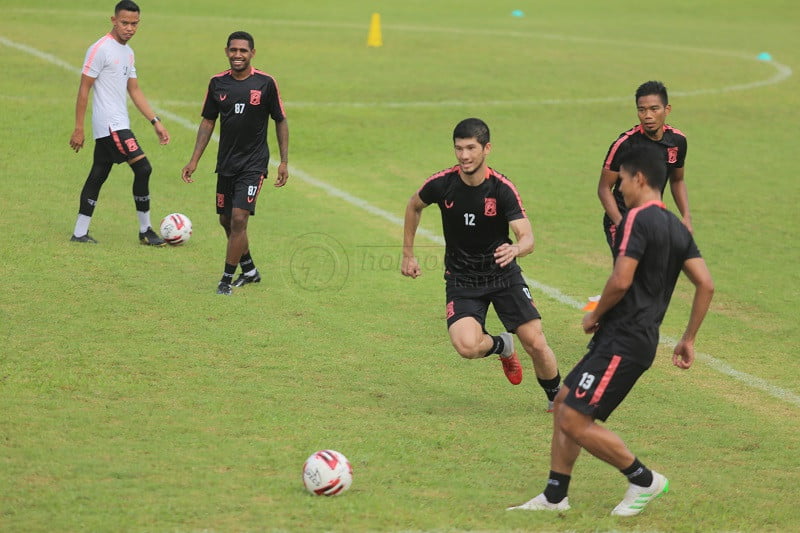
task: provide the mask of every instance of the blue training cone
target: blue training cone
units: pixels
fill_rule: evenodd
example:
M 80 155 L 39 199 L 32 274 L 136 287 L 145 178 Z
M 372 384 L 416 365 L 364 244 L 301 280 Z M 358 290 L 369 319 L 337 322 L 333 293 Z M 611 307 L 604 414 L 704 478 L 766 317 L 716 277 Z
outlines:
M 773 59 L 772 58 L 770 54 L 766 52 L 761 52 L 757 57 L 758 60 L 763 61 L 770 61 Z

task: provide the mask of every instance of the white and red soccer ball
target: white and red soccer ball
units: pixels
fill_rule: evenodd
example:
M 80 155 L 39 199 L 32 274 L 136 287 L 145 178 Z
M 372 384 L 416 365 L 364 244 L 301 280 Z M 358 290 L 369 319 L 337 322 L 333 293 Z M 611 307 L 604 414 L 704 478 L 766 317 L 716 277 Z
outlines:
M 160 233 L 162 238 L 169 244 L 174 246 L 184 244 L 189 240 L 192 234 L 192 225 L 191 221 L 186 215 L 179 213 L 172 213 L 163 218 L 160 225 Z
M 316 495 L 333 496 L 339 495 L 346 491 L 352 483 L 353 477 L 351 465 L 345 456 L 336 450 L 320 450 L 311 455 L 304 464 L 302 473 L 304 486 L 311 493 Z

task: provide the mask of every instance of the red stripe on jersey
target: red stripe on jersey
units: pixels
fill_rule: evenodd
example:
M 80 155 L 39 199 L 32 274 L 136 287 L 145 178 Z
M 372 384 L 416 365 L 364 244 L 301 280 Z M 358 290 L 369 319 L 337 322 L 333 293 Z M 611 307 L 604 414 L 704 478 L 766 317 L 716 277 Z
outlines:
M 458 171 L 459 167 L 457 165 L 450 168 L 441 171 L 434 174 L 427 178 L 417 192 L 419 192 L 422 188 L 431 181 L 442 177 L 446 175 L 455 171 Z
M 214 75 L 210 78 L 216 78 L 221 77 L 227 75 L 231 73 L 230 69 L 224 71 Z M 203 109 L 205 106 L 205 102 L 207 101 L 208 97 L 208 89 L 207 89 L 204 97 L 203 104 Z
M 261 74 L 267 76 L 272 79 L 276 90 L 276 94 L 281 112 L 284 117 L 286 117 L 286 113 L 282 99 L 280 95 L 280 92 L 277 81 L 273 76 L 263 71 L 254 68 L 253 73 Z
M 92 48 L 82 71 L 82 74 L 88 75 L 89 70 L 91 65 L 94 60 L 96 54 L 100 47 L 109 39 L 113 39 L 112 33 L 108 33 L 96 43 L 94 47 Z
M 660 201 L 654 200 L 632 209 L 628 212 L 626 222 L 624 228 L 624 235 L 619 250 L 619 255 L 624 256 L 629 239 L 631 234 L 631 230 L 635 219 L 638 213 L 643 209 L 653 205 L 656 205 L 666 210 L 665 204 Z
M 613 355 L 609 364 L 588 405 L 594 405 L 598 404 L 604 393 L 610 381 L 618 368 L 621 358 L 619 355 Z
M 610 150 L 606 160 L 605 161 L 603 167 L 605 169 L 609 169 L 612 161 L 620 146 L 632 136 L 637 133 L 641 133 L 643 130 L 641 125 L 638 125 L 622 134 L 614 144 Z
M 664 129 L 666 131 L 670 131 L 681 136 L 686 137 L 686 136 L 682 131 L 667 124 L 665 124 Z
M 489 170 L 491 174 L 497 178 L 501 182 L 508 186 L 513 192 L 524 217 L 527 218 L 527 214 L 518 191 L 512 182 L 506 177 L 493 169 L 490 168 Z

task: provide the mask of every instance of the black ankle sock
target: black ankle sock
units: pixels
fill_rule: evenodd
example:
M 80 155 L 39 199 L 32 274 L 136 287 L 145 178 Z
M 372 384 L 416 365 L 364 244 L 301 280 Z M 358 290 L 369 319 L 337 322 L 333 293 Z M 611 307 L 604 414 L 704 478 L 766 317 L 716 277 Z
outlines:
M 501 336 L 491 336 L 493 341 L 493 345 L 491 349 L 483 357 L 487 357 L 494 354 L 499 354 L 505 349 L 505 344 Z
M 255 266 L 249 251 L 241 256 L 239 263 L 241 267 L 243 273 L 252 271 L 257 268 Z
M 649 487 L 653 481 L 652 471 L 645 467 L 636 457 L 633 463 L 629 468 L 621 469 L 620 472 L 627 477 L 630 482 L 636 485 L 644 487 Z
M 225 263 L 224 273 L 220 281 L 228 284 L 232 283 L 234 274 L 236 270 L 237 266 L 236 264 L 232 265 Z
M 559 390 L 561 379 L 559 372 L 555 377 L 551 379 L 541 379 L 537 377 L 537 380 L 539 384 L 545 392 L 548 398 L 548 400 L 553 401 Z
M 568 489 L 571 477 L 570 475 L 563 474 L 550 470 L 547 486 L 544 491 L 544 495 L 549 503 L 560 503 L 567 495 Z

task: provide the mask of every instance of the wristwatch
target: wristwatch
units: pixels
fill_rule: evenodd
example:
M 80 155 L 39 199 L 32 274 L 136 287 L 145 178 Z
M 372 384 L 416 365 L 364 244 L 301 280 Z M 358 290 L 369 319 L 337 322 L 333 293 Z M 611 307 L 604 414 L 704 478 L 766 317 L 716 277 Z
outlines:
M 150 120 L 151 124 L 155 125 L 155 123 L 160 121 L 161 120 L 160 117 L 156 116 L 154 116 L 154 118 Z

